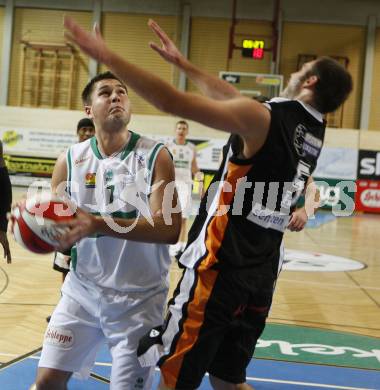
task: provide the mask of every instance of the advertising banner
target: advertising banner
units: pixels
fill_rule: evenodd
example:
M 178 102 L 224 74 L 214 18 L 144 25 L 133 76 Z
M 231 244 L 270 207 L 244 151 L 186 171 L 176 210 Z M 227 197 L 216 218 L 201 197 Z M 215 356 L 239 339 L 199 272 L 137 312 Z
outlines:
M 319 157 L 316 169 L 313 174 L 314 177 L 320 177 L 330 179 L 353 180 L 357 179 L 358 150 L 347 148 L 339 148 L 324 146 Z
M 322 209 L 327 209 L 337 211 L 340 215 L 341 211 L 344 215 L 349 215 L 354 212 L 355 208 L 355 194 L 356 184 L 354 180 L 343 180 L 323 178 L 314 178 L 315 183 L 318 187 L 320 195 L 320 201 Z
M 380 151 L 359 150 L 359 158 L 357 172 L 357 179 L 376 180 L 380 180 Z
M 380 181 L 368 180 L 359 179 L 357 182 L 357 190 L 355 198 L 355 206 L 357 211 L 360 211 L 376 213 L 380 213 Z
M 49 180 L 53 170 L 56 158 L 71 145 L 77 142 L 77 136 L 74 131 L 53 131 L 29 128 L 14 128 L 0 127 L 0 138 L 3 144 L 4 155 L 11 178 L 12 184 L 19 185 L 29 185 L 37 179 L 43 178 Z M 193 137 L 188 140 L 196 145 L 198 167 L 202 170 L 211 173 L 218 169 L 222 147 L 226 144 L 226 139 L 210 139 L 206 137 Z M 147 136 L 165 143 L 173 138 L 161 135 Z

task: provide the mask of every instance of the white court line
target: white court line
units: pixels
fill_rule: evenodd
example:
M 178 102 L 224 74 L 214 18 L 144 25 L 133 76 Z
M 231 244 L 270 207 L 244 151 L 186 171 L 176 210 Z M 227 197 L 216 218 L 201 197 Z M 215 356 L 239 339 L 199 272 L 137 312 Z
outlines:
M 319 282 L 305 281 L 295 280 L 283 278 L 280 276 L 278 280 L 279 282 L 294 283 L 313 285 L 324 286 L 337 287 L 335 288 L 343 287 L 349 289 L 364 289 L 369 290 L 380 291 L 380 287 L 373 287 L 369 286 L 340 284 L 328 283 Z M 16 259 L 23 260 L 28 260 L 35 261 L 36 259 L 45 261 L 47 259 L 51 260 L 50 259 L 49 255 L 42 255 L 43 257 L 33 254 L 32 257 L 20 256 L 12 256 L 12 260 Z M 53 255 L 52 253 L 51 256 Z
M 339 287 L 344 287 L 350 289 L 360 289 L 373 290 L 380 291 L 380 287 L 374 287 L 359 285 L 335 284 L 333 283 L 313 282 L 311 281 L 305 281 L 295 280 L 283 278 L 282 279 L 280 275 L 278 282 L 284 282 L 293 283 L 306 284 L 311 285 L 309 284 L 322 286 Z
M 299 386 L 315 387 L 319 387 L 332 389 L 351 390 L 375 390 L 377 389 L 369 388 L 365 388 L 351 387 L 343 386 L 331 385 L 315 383 L 304 382 L 292 381 L 281 380 L 269 379 L 253 377 L 248 377 L 245 379 L 249 380 L 261 382 L 279 383 L 286 384 L 291 384 Z
M 282 380 L 271 379 L 265 378 L 252 377 L 248 377 L 245 379 L 250 381 L 265 382 L 274 383 L 291 384 L 299 386 L 318 387 L 331 389 L 350 390 L 375 390 L 377 389 L 370 388 L 352 387 L 332 385 L 323 384 L 306 382 L 305 382 Z M 95 365 L 100 366 L 111 366 L 111 363 L 95 362 Z M 31 356 L 28 358 L 35 359 L 40 359 L 36 356 Z M 156 366 L 155 371 L 160 371 Z

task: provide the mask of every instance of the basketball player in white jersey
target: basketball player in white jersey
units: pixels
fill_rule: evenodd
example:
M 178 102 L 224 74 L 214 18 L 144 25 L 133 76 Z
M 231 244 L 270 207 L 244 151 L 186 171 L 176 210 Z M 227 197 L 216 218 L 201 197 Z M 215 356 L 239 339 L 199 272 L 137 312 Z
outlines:
M 181 205 L 182 217 L 182 221 L 180 237 L 178 243 L 170 247 L 170 253 L 173 257 L 184 251 L 186 245 L 187 225 L 187 220 L 191 214 L 192 206 L 192 187 L 193 179 L 199 181 L 203 180 L 203 173 L 199 170 L 196 159 L 196 152 L 195 145 L 187 140 L 189 129 L 188 122 L 181 120 L 176 123 L 175 132 L 175 138 L 166 145 L 172 156 L 175 168 L 175 178 L 179 200 Z
M 77 225 L 70 233 L 85 232 L 86 237 L 76 242 L 71 251 L 71 269 L 62 287 L 62 298 L 53 313 L 45 335 L 36 381 L 36 390 L 58 390 L 67 388 L 67 382 L 74 372 L 79 379 L 88 377 L 98 348 L 106 342 L 112 355 L 111 390 L 151 389 L 152 369 L 142 368 L 137 360 L 136 351 L 139 338 L 153 326 L 162 322 L 168 286 L 167 276 L 170 263 L 168 244 L 176 243 L 180 231 L 181 213 L 172 214 L 172 224 L 165 224 L 162 217 L 165 212 L 164 191 L 167 184 L 174 181 L 174 168 L 169 152 L 163 145 L 127 129 L 130 118 L 130 103 L 125 85 L 109 71 L 93 78 L 84 89 L 82 97 L 87 115 L 95 123 L 95 136 L 86 141 L 73 145 L 57 161 L 52 178 L 52 190 L 59 193 L 66 188 L 72 202 L 77 205 Z M 174 198 L 168 207 L 173 208 L 177 201 L 174 188 Z

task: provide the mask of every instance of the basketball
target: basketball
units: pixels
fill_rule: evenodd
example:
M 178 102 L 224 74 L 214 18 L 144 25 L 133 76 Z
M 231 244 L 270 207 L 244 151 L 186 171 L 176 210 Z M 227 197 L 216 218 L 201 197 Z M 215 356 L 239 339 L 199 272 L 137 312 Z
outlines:
M 55 244 L 57 243 L 56 236 L 65 232 L 66 228 L 57 225 L 57 222 L 67 221 L 75 217 L 70 205 L 63 200 L 57 197 L 50 197 L 49 199 L 38 197 L 33 197 L 22 203 L 13 209 L 11 214 L 12 228 L 12 232 L 16 241 L 26 249 L 34 253 L 45 254 L 55 251 Z

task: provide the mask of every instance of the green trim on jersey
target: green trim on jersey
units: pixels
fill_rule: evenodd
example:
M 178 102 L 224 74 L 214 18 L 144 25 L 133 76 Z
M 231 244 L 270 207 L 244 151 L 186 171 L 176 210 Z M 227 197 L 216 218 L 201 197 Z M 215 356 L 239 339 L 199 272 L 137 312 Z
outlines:
M 102 155 L 100 153 L 97 145 L 97 141 L 95 136 L 91 138 L 90 141 L 91 148 L 93 152 L 98 159 L 103 159 Z
M 180 146 L 185 146 L 189 144 L 191 142 L 187 140 L 186 139 L 184 144 L 178 144 L 176 141 L 176 139 L 174 139 L 173 142 L 175 145 Z
M 158 143 L 154 148 L 152 152 L 151 153 L 148 163 L 147 167 L 149 171 L 150 171 L 157 156 L 158 152 L 164 145 L 163 143 Z
M 135 148 L 136 144 L 140 137 L 140 135 L 131 131 L 129 131 L 131 134 L 129 142 L 127 144 L 123 150 L 120 159 L 123 160 L 128 156 L 131 151 Z M 90 141 L 91 148 L 96 157 L 101 160 L 103 157 L 100 152 L 98 148 L 96 137 L 92 137 Z
M 77 250 L 76 246 L 73 246 L 71 249 L 71 255 L 70 253 L 71 259 L 71 263 L 70 263 L 72 268 L 73 268 L 74 272 L 76 270 L 77 260 Z
M 67 182 L 66 187 L 69 195 L 71 195 L 71 186 L 72 168 L 71 156 L 70 147 L 67 151 L 67 165 L 68 169 L 67 178 Z
M 122 160 L 124 160 L 135 147 L 138 140 L 139 140 L 140 136 L 140 135 L 131 131 L 130 130 L 131 136 L 131 137 L 122 154 L 120 158 Z

